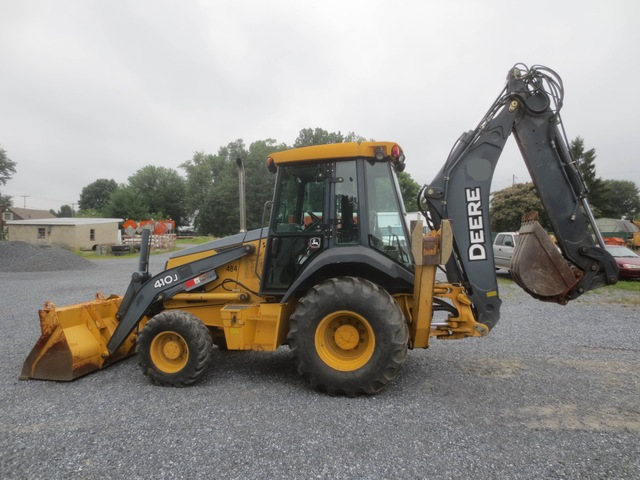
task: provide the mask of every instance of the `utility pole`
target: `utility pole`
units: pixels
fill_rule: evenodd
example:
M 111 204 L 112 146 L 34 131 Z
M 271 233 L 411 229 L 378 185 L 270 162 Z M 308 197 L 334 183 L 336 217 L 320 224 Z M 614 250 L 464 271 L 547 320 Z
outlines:
M 26 208 L 26 198 L 31 197 L 28 195 L 21 195 L 21 196 L 23 199 L 23 208 L 27 209 Z

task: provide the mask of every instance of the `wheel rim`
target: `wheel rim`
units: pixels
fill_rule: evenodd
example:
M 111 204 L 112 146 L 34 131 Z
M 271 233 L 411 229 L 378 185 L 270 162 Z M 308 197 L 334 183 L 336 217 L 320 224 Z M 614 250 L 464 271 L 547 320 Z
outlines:
M 186 366 L 189 356 L 189 351 L 188 346 L 184 338 L 178 333 L 171 331 L 166 331 L 155 336 L 150 345 L 150 356 L 153 363 L 158 369 L 166 373 L 176 373 Z
M 321 359 L 330 367 L 342 371 L 351 371 L 359 369 L 368 363 L 372 356 L 375 348 L 375 335 L 368 321 L 360 315 L 351 311 L 335 311 L 321 320 L 316 330 L 315 339 L 316 350 Z

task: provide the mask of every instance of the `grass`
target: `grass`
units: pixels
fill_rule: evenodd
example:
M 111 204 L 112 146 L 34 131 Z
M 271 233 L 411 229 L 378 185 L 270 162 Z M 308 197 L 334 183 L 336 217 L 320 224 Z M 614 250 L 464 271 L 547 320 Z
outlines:
M 632 307 L 640 307 L 640 280 L 621 280 L 614 285 L 598 289 L 589 292 L 584 296 L 589 300 L 593 300 L 602 303 L 621 304 Z
M 636 293 L 640 295 L 640 280 L 622 280 L 617 283 L 613 288 L 625 291 Z
M 640 280 L 620 280 L 616 284 L 602 288 L 599 288 L 588 292 L 579 298 L 600 303 L 622 304 L 627 306 L 636 307 L 640 306 Z M 498 275 L 498 285 L 504 285 L 515 284 L 513 279 L 505 275 Z

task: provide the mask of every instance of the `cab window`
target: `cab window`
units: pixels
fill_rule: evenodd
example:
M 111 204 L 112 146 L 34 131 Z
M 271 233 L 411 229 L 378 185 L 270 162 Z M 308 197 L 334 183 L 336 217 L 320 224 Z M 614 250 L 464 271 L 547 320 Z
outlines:
M 369 208 L 368 217 L 368 237 L 369 245 L 407 267 L 412 268 L 407 228 L 405 224 L 404 206 L 401 199 L 396 193 L 400 191 L 395 173 L 388 162 L 377 162 L 372 164 L 366 162 L 366 195 Z
M 285 167 L 281 179 L 281 186 L 279 198 L 274 206 L 276 223 L 273 227 L 276 232 L 283 233 L 318 230 L 324 214 L 323 201 L 324 197 L 325 177 L 324 165 L 310 165 L 312 166 Z

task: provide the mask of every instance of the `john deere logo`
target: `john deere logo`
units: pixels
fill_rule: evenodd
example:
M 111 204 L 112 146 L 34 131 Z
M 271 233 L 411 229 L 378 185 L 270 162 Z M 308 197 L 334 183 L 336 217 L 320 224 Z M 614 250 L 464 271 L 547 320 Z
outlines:
M 468 251 L 469 261 L 486 260 L 487 258 L 485 243 L 483 219 L 483 212 L 482 199 L 480 187 L 466 188 L 465 191 L 467 207 L 468 221 L 468 226 L 470 245 Z

